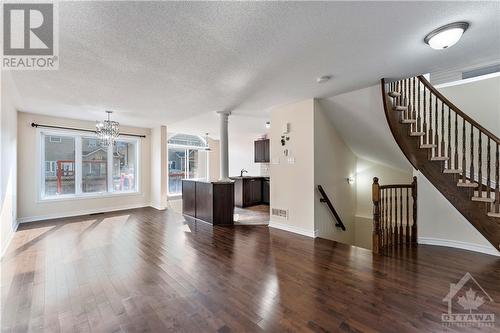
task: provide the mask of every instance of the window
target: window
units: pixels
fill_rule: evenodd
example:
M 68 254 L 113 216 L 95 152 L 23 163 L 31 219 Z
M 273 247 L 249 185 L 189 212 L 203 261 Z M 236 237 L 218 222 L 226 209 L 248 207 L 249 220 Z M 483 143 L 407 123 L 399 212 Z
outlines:
M 121 138 L 115 142 L 114 146 L 102 147 L 98 139 L 94 136 L 58 132 L 54 133 L 44 131 L 40 132 L 41 140 L 41 188 L 40 195 L 42 199 L 48 199 L 61 197 L 72 197 L 130 192 L 138 192 L 138 181 L 138 139 Z
M 113 191 L 136 191 L 136 159 L 137 151 L 135 142 L 130 142 L 118 141 L 113 148 Z
M 183 134 L 177 134 L 168 139 L 168 169 L 169 173 L 168 188 L 169 195 L 181 194 L 182 190 L 182 179 L 191 179 L 204 180 L 208 179 L 208 151 L 206 150 L 208 146 L 205 140 L 198 136 Z
M 107 180 L 107 161 L 108 147 L 101 147 L 97 138 L 82 138 L 82 153 L 81 157 L 82 161 L 82 192 L 86 193 L 99 192 L 106 192 L 108 187 Z
M 43 196 L 52 196 L 58 194 L 75 194 L 75 170 L 74 166 L 75 158 L 75 141 L 74 137 L 66 136 L 44 136 L 44 171 Z

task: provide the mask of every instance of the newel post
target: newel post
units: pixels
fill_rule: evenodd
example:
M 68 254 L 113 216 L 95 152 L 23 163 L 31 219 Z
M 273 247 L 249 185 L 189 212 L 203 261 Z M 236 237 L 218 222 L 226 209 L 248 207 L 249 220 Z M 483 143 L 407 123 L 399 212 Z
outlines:
M 412 188 L 413 209 L 413 221 L 411 233 L 411 242 L 414 244 L 418 243 L 417 242 L 417 177 L 415 176 L 413 177 Z
M 373 232 L 372 245 L 374 253 L 379 253 L 380 249 L 380 193 L 379 182 L 378 184 L 379 179 L 376 177 L 374 177 L 372 187 L 372 198 L 374 207 L 373 208 Z

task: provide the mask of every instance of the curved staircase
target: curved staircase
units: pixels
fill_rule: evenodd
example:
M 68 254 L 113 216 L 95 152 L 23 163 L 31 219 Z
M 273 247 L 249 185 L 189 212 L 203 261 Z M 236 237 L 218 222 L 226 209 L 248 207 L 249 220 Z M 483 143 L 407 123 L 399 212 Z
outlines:
M 399 80 L 382 79 L 381 84 L 385 114 L 392 133 L 399 146 L 414 168 L 420 171 L 478 231 L 498 250 L 500 249 L 500 205 L 499 182 L 500 164 L 499 159 L 500 139 L 464 113 L 439 92 L 422 76 Z

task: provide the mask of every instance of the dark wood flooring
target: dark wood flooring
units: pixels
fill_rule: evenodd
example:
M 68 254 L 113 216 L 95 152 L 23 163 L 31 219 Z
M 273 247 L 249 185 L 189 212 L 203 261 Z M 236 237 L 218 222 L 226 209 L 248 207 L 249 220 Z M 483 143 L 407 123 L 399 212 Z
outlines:
M 99 215 L 24 224 L 20 227 L 2 261 L 2 332 L 267 332 L 433 332 L 448 331 L 499 332 L 499 326 L 482 328 L 442 326 L 441 315 L 449 309 L 443 299 L 449 291 L 450 283 L 457 283 L 467 271 L 473 276 L 496 302 L 500 302 L 500 258 L 447 248 L 421 246 L 415 251 L 378 256 L 367 250 L 320 239 L 313 239 L 263 226 L 212 227 L 204 223 L 185 222 L 179 213 L 145 208 Z M 485 300 L 479 312 L 494 313 L 500 321 L 500 304 Z
M 244 208 L 234 207 L 234 224 L 251 225 L 268 225 L 270 217 L 270 209 L 269 205 L 257 205 Z

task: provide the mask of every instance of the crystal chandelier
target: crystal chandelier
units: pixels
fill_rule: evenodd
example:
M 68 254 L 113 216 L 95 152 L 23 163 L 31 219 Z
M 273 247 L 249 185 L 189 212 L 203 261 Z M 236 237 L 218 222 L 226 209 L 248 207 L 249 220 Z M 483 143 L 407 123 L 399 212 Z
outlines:
M 100 122 L 96 122 L 96 134 L 100 141 L 101 146 L 107 147 L 115 144 L 115 140 L 119 135 L 119 123 L 115 121 L 110 121 L 110 115 L 113 111 L 106 111 L 108 119 L 104 121 Z

